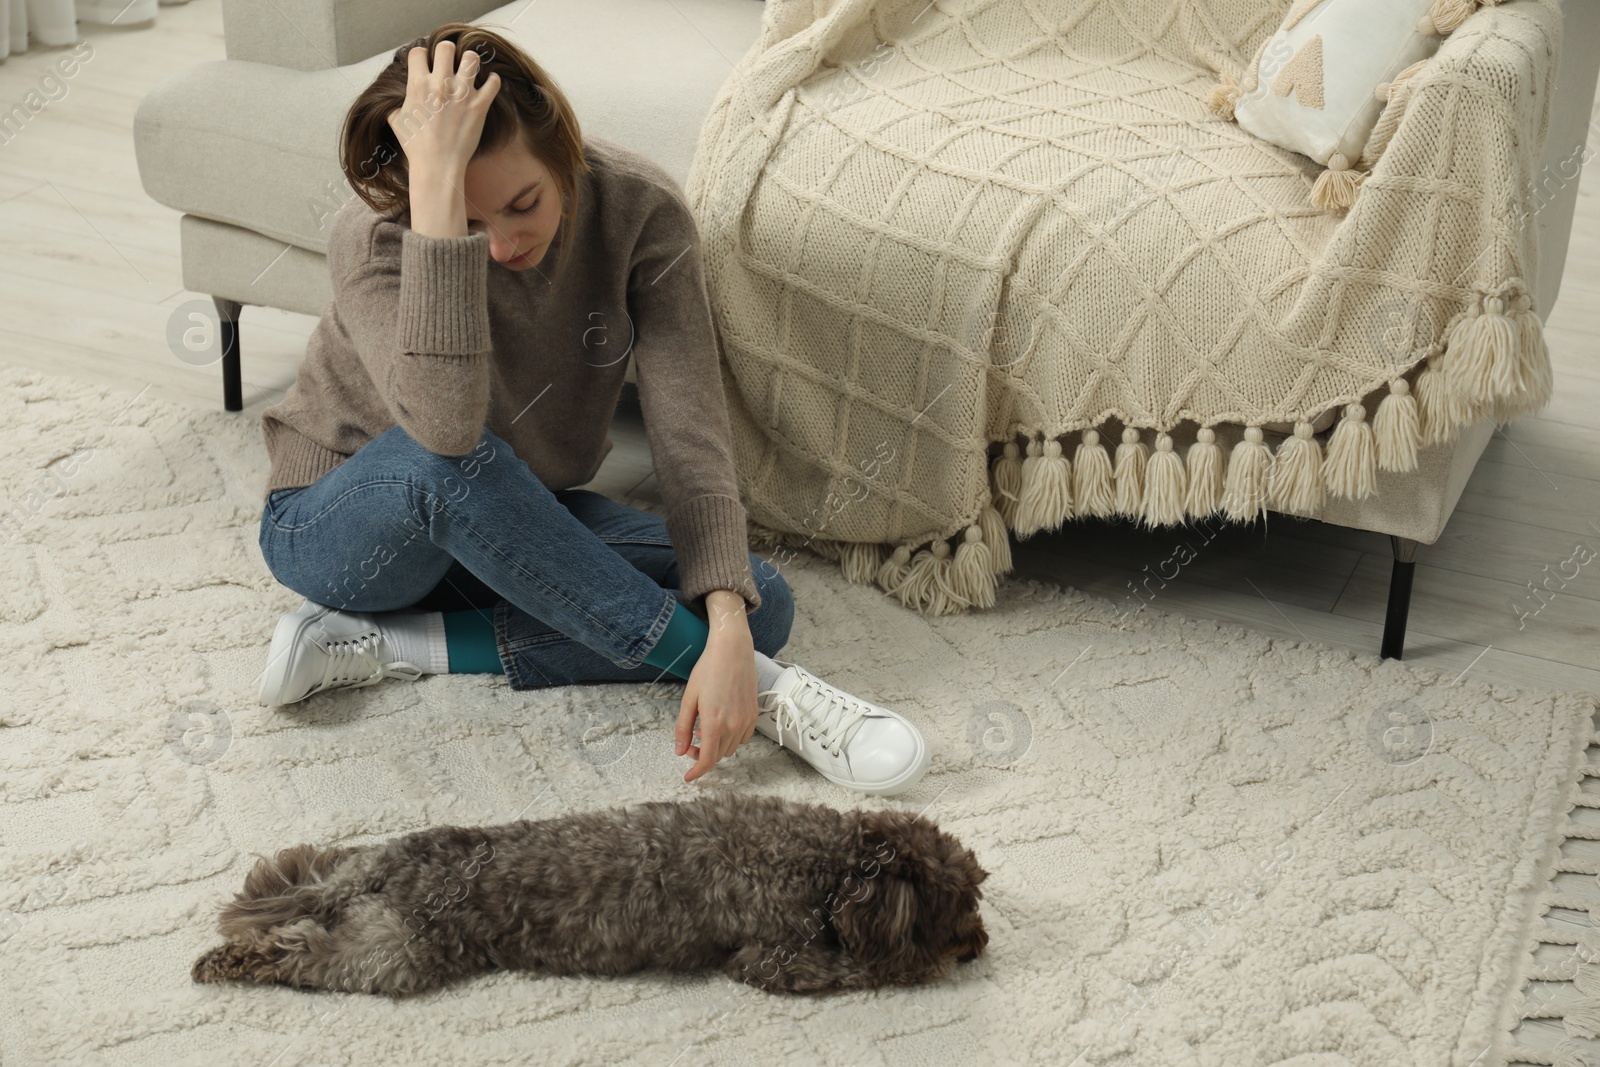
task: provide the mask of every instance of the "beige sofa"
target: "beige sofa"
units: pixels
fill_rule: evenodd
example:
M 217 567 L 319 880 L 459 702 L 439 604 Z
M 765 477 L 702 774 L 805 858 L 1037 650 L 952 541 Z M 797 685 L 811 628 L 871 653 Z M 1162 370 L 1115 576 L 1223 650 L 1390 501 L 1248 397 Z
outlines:
M 223 0 L 227 59 L 179 72 L 148 94 L 135 115 L 135 146 L 142 183 L 151 197 L 180 211 L 184 286 L 213 296 L 221 322 L 224 406 L 241 410 L 239 315 L 245 303 L 320 315 L 332 296 L 325 258 L 327 223 L 351 192 L 336 163 L 336 140 L 347 105 L 403 43 L 446 21 L 474 21 L 504 27 L 553 74 L 573 102 L 586 132 L 626 144 L 656 160 L 684 184 L 702 120 L 732 65 L 758 37 L 764 5 L 758 0 L 521 0 L 498 7 L 482 0 Z M 1390 535 L 1395 557 L 1382 654 L 1401 655 L 1416 547 L 1436 542 L 1494 428 L 1487 422 L 1467 430 L 1451 447 L 1424 449 L 1418 471 L 1404 475 L 1379 472 L 1379 493 L 1363 502 L 1331 498 L 1317 517 L 1333 524 Z M 1540 242 L 1536 305 L 1547 318 L 1559 291 L 1578 183 L 1571 175 L 1574 160 L 1585 157 L 1600 56 L 1600 1 L 1564 0 L 1563 53 L 1534 219 Z

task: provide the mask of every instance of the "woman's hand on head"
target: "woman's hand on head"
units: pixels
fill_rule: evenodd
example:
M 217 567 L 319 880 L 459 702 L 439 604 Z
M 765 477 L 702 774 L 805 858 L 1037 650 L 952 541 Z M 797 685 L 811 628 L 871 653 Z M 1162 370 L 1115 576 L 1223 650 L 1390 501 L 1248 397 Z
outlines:
M 748 624 L 743 597 L 730 591 L 714 590 L 706 598 L 710 626 L 706 648 L 690 672 L 681 703 L 676 732 L 676 753 L 687 754 L 697 760 L 684 776 L 686 782 L 697 779 L 753 737 L 759 710 L 757 703 L 758 677 L 755 666 L 753 641 Z M 696 718 L 699 723 L 700 744 L 692 744 Z
M 491 71 L 480 88 L 474 85 L 481 63 L 479 52 L 469 48 L 462 56 L 457 70 L 455 41 L 439 40 L 430 66 L 426 47 L 418 46 L 409 49 L 406 97 L 402 106 L 386 117 L 405 154 L 410 175 L 435 174 L 460 177 L 477 149 L 488 108 L 501 86 L 499 75 Z

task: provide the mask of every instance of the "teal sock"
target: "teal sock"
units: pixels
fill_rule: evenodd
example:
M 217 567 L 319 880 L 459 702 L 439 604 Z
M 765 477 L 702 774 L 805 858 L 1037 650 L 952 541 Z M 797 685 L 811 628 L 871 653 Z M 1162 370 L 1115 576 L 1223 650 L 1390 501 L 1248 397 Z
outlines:
M 681 601 L 676 601 L 676 609 L 670 618 L 666 628 L 654 647 L 645 657 L 645 663 L 661 668 L 686 679 L 706 646 L 709 633 L 709 625 L 686 607 Z
M 497 643 L 491 613 L 483 610 L 471 609 L 442 613 L 445 630 L 450 673 L 505 673 L 498 654 Z

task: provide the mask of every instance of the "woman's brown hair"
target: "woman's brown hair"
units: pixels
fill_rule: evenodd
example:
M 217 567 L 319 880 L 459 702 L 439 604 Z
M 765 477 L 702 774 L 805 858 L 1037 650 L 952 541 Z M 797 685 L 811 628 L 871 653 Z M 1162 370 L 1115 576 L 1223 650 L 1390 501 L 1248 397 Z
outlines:
M 355 193 L 379 214 L 409 212 L 408 168 L 404 152 L 387 118 L 404 105 L 408 78 L 408 55 L 411 47 L 425 47 L 431 69 L 437 44 L 445 39 L 455 42 L 457 61 L 469 49 L 477 51 L 481 62 L 473 85 L 480 88 L 491 72 L 498 73 L 501 84 L 486 113 L 478 147 L 473 158 L 501 149 L 519 130 L 529 151 L 546 166 L 562 198 L 560 263 L 565 263 L 573 242 L 580 173 L 589 173 L 580 127 L 570 103 L 546 71 L 506 37 L 486 27 L 456 22 L 441 25 L 430 33 L 396 49 L 390 64 L 359 94 L 347 112 L 341 136 L 341 165 Z

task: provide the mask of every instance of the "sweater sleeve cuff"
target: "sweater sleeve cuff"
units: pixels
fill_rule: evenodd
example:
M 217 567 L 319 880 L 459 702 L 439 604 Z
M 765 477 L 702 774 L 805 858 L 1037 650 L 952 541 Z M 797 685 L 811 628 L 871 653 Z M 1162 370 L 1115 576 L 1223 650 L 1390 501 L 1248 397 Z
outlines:
M 485 352 L 491 347 L 487 300 L 488 237 L 485 232 L 444 238 L 420 235 L 408 228 L 402 236 L 401 271 L 396 342 L 401 352 L 446 355 L 464 355 Z
M 738 499 L 719 495 L 707 495 L 693 498 L 669 510 L 666 523 L 678 562 L 681 590 L 686 600 L 697 600 L 713 589 L 728 589 L 743 596 L 751 612 L 760 606 L 761 598 L 751 571 L 745 506 Z

